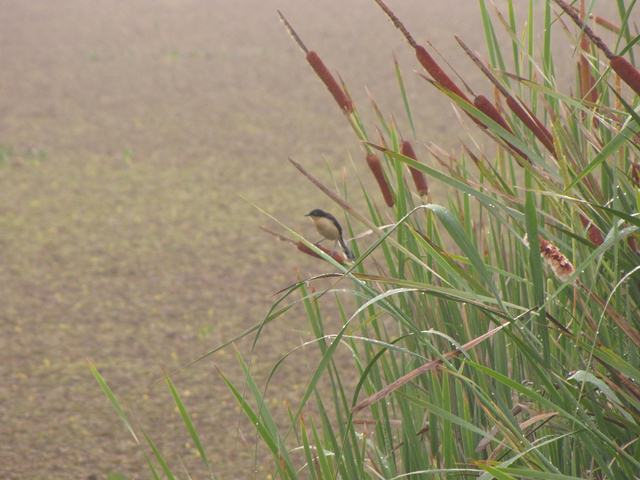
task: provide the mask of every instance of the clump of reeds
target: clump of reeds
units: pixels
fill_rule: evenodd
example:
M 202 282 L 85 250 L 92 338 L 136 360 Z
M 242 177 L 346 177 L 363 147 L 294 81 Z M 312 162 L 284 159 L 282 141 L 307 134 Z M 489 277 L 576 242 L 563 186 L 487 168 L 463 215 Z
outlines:
M 474 150 L 472 138 L 452 154 L 424 139 L 436 166 L 417 161 L 413 144 L 404 140 L 394 116 L 392 121 L 373 103 L 381 145 L 372 144 L 344 85 L 337 82 L 316 55 L 311 55 L 283 16 L 287 28 L 350 122 L 386 204 L 395 208 L 381 210 L 364 190 L 368 216 L 292 160 L 304 177 L 348 213 L 351 221 L 365 225 L 374 240 L 352 267 L 297 281 L 285 289 L 265 319 L 201 358 L 256 331 L 255 346 L 263 329 L 301 302 L 311 328 L 302 344 L 277 363 L 263 388 L 241 358 L 246 389 L 221 376 L 273 458 L 273 476 L 284 479 L 310 478 L 375 479 L 438 475 L 442 478 L 634 478 L 640 470 L 640 393 L 635 372 L 640 371 L 640 296 L 637 203 L 640 174 L 636 116 L 626 104 L 620 78 L 636 91 L 637 72 L 630 62 L 615 55 L 585 22 L 584 1 L 578 9 L 556 0 L 578 25 L 575 43 L 580 50 L 576 93 L 565 93 L 556 86 L 551 42 L 554 2 L 545 2 L 542 26 L 531 10 L 524 31 L 516 24 L 518 2 L 510 2 L 507 17 L 491 1 L 491 7 L 511 41 L 501 46 L 486 0 L 479 1 L 489 60 L 484 61 L 458 38 L 461 47 L 490 81 L 495 97 L 476 95 L 459 74 L 455 83 L 382 0 L 374 0 L 404 36 L 434 85 L 504 147 L 493 156 Z M 281 365 L 317 346 L 321 357 L 296 405 L 281 412 L 270 400 L 281 393 L 269 383 Z M 631 49 L 628 2 L 619 2 L 621 26 L 594 16 L 596 29 L 600 24 L 620 35 L 620 53 Z M 272 233 L 307 255 L 324 258 L 333 267 L 346 261 L 342 253 Z M 589 65 L 590 49 L 603 51 L 612 67 L 598 74 L 598 62 Z M 414 138 L 422 138 L 415 130 L 402 80 L 398 81 Z M 426 202 L 416 202 L 402 164 L 408 165 L 415 189 Z M 341 282 L 340 289 L 313 286 L 327 280 Z M 528 232 L 535 247 L 523 245 L 518 232 Z M 534 27 L 545 31 L 542 48 L 536 49 L 539 36 Z M 323 314 L 328 302 L 338 321 Z
M 628 280 L 639 264 L 635 239 L 637 225 L 604 233 L 585 212 L 597 212 L 598 225 L 629 223 L 635 216 L 630 183 L 640 184 L 640 169 L 630 136 L 619 141 L 622 114 L 614 96 L 606 94 L 608 71 L 596 83 L 588 57 L 591 43 L 606 52 L 613 70 L 634 89 L 634 74 L 626 60 L 614 56 L 589 28 L 580 39 L 577 98 L 555 91 L 550 48 L 543 51 L 544 91 L 532 72 L 526 79 L 521 68 L 513 74 L 495 59 L 502 57 L 488 13 L 483 9 L 483 23 L 493 54 L 486 64 L 458 38 L 460 45 L 493 85 L 495 100 L 474 93 L 458 74 L 463 92 L 382 0 L 374 0 L 404 36 L 433 83 L 490 135 L 508 147 L 493 159 L 473 152 L 466 144 L 456 156 L 430 144 L 429 150 L 445 171 L 418 162 L 413 146 L 373 103 L 381 145 L 365 142 L 364 124 L 357 123 L 358 138 L 367 150 L 366 160 L 387 205 L 397 207 L 382 213 L 367 197 L 370 219 L 314 178 L 311 182 L 375 233 L 382 216 L 395 215 L 391 228 L 379 237 L 380 257 L 361 256 L 357 272 L 347 272 L 360 307 L 351 317 L 343 313 L 342 326 L 329 341 L 316 297 L 310 299 L 305 281 L 298 288 L 323 356 L 296 411 L 290 414 L 291 428 L 296 430 L 304 471 L 314 478 L 397 478 L 436 470 L 446 475 L 460 474 L 461 464 L 478 466 L 468 475 L 507 478 L 542 478 L 546 475 L 591 477 L 596 469 L 603 478 L 626 478 L 640 467 L 640 445 L 634 434 L 640 419 L 640 393 L 628 374 L 640 367 L 636 358 L 625 354 L 639 347 L 640 283 Z M 288 478 L 293 463 L 276 428 L 258 430 L 273 452 L 279 477 Z M 456 192 L 417 206 L 399 163 L 406 163 L 419 196 L 430 195 L 427 176 L 433 176 Z M 345 369 L 333 353 L 346 344 L 357 366 L 350 381 L 358 384 L 353 402 L 345 402 Z M 538 251 L 532 252 L 514 240 L 514 231 L 534 232 Z M 317 427 L 301 421 L 312 397 L 321 413 Z M 616 138 L 620 150 L 592 147 L 605 138 Z M 519 39 L 515 21 L 501 19 L 511 38 Z M 363 424 L 374 426 L 363 444 L 356 429 Z M 536 55 L 517 50 L 514 63 L 525 57 L 533 64 Z M 551 32 L 551 4 L 546 4 L 545 31 Z M 331 395 L 321 389 L 319 379 L 326 373 Z M 585 11 L 568 8 L 577 19 L 586 18 Z M 297 248 L 314 256 L 313 249 L 298 241 Z M 612 185 L 620 171 L 631 179 Z M 414 215 L 419 208 L 431 211 L 434 215 Z M 606 121 L 584 121 L 595 113 Z M 477 167 L 477 175 L 470 174 L 468 165 Z M 338 311 L 345 312 L 345 305 L 338 299 Z M 250 408 L 249 419 L 260 417 Z M 336 417 L 326 418 L 330 406 Z M 254 393 L 258 406 L 265 400 Z

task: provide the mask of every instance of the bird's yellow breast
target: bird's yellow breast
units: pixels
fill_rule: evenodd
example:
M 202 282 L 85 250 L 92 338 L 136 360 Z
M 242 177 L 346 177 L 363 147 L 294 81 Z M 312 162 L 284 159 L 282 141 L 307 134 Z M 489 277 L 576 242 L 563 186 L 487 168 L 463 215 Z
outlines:
M 338 230 L 331 220 L 323 217 L 311 217 L 313 221 L 318 232 L 324 237 L 329 240 L 337 240 L 341 237 Z

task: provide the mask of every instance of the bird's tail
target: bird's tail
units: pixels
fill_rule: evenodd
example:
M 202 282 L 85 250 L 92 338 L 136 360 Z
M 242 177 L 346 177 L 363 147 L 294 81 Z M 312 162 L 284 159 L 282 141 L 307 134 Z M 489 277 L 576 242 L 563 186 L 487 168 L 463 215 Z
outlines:
M 340 239 L 340 244 L 344 252 L 348 259 L 352 261 L 355 260 L 355 257 L 351 251 L 342 237 Z

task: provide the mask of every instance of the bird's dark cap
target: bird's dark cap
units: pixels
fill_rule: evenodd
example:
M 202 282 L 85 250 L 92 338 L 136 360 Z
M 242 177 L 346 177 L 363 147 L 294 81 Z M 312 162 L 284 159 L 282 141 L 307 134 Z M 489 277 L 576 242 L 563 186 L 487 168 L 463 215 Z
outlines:
M 328 215 L 327 212 L 324 211 L 320 209 L 314 209 L 305 215 L 305 216 L 314 217 L 325 217 Z

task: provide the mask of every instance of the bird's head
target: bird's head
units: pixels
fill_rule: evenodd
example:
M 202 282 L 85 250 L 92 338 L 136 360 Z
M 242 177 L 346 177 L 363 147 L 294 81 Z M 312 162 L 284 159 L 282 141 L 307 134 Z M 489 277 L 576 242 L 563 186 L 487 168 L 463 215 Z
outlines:
M 320 209 L 315 209 L 304 215 L 313 218 L 319 218 L 326 217 L 330 214 Z

